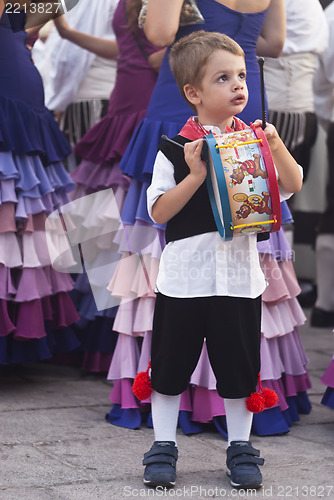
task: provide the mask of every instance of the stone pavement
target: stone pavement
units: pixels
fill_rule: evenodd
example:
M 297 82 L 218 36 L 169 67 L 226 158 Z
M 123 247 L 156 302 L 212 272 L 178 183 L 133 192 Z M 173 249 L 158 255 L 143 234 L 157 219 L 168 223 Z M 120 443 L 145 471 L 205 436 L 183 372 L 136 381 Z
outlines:
M 301 329 L 303 344 L 310 359 L 309 370 L 313 388 L 308 392 L 313 406 L 310 414 L 301 416 L 300 422 L 294 424 L 288 434 L 274 437 L 252 437 L 254 446 L 261 449 L 261 455 L 267 460 L 263 469 L 264 487 L 257 491 L 237 491 L 230 487 L 224 468 L 226 441 L 218 434 L 209 432 L 188 437 L 178 430 L 179 461 L 177 465 L 178 477 L 176 488 L 169 491 L 146 489 L 142 482 L 142 457 L 153 441 L 152 429 L 129 430 L 111 425 L 104 420 L 104 416 L 111 408 L 107 401 L 112 386 L 104 377 L 82 374 L 79 370 L 46 364 L 36 364 L 19 369 L 0 371 L 0 500 L 106 500 L 112 498 L 274 498 L 334 498 L 334 411 L 319 404 L 325 388 L 319 380 L 329 364 L 334 351 L 334 336 L 330 330 L 310 328 L 308 322 Z

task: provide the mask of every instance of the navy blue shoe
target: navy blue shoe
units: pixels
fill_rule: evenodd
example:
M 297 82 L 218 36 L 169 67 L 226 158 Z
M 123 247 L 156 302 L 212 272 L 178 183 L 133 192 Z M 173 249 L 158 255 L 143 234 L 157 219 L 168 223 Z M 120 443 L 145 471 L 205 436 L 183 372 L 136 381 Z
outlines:
M 226 461 L 227 469 L 227 474 L 230 478 L 231 485 L 236 488 L 248 489 L 259 489 L 262 485 L 262 476 L 258 466 L 264 464 L 264 458 L 259 458 L 260 454 L 259 450 L 253 449 L 251 441 L 232 441 L 230 446 L 227 449 L 227 457 Z
M 176 462 L 178 458 L 178 451 L 174 441 L 155 441 L 150 450 L 144 454 L 144 458 L 142 463 L 146 466 L 143 480 L 145 485 L 153 487 L 157 487 L 160 486 L 170 488 L 174 486 L 176 481 Z

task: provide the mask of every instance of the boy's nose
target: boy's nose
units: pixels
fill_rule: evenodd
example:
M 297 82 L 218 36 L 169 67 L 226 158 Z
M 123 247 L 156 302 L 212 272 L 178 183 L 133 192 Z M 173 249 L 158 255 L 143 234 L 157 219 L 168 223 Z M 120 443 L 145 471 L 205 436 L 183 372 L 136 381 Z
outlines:
M 244 82 L 243 82 L 239 80 L 238 80 L 233 83 L 233 90 L 235 91 L 243 89 L 244 85 Z

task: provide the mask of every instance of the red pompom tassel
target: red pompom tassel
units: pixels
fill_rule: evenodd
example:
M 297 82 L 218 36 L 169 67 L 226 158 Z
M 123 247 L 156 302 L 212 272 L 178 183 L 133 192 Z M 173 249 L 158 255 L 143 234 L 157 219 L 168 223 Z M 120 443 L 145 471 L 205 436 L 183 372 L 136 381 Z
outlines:
M 265 407 L 264 400 L 263 396 L 259 393 L 258 392 L 256 393 L 252 393 L 246 400 L 246 404 L 247 408 L 250 412 L 257 413 L 261 412 L 263 411 Z
M 150 397 L 152 392 L 152 387 L 150 378 L 149 373 L 148 373 L 151 366 L 151 362 L 149 362 L 148 369 L 144 372 L 139 372 L 136 376 L 134 380 L 134 382 L 132 386 L 132 390 L 135 396 L 140 400 L 144 400 Z
M 278 397 L 277 393 L 273 390 L 266 388 L 263 389 L 261 383 L 260 372 L 258 378 L 259 388 L 258 392 L 252 393 L 246 400 L 246 404 L 247 408 L 250 412 L 257 413 L 262 412 L 266 408 L 270 408 L 276 405 L 278 401 Z
M 263 396 L 265 407 L 266 408 L 270 408 L 274 406 L 278 403 L 278 397 L 277 393 L 273 390 L 266 388 L 264 388 L 263 391 Z

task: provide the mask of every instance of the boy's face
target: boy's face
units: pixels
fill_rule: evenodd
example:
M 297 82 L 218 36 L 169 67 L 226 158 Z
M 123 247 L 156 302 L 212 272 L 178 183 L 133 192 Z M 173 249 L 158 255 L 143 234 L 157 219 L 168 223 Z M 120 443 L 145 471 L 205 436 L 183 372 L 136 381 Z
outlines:
M 213 52 L 206 65 L 200 88 L 196 88 L 197 102 L 193 103 L 196 107 L 201 122 L 205 124 L 210 124 L 219 126 L 224 125 L 229 125 L 229 121 L 233 115 L 240 113 L 246 105 L 248 100 L 248 89 L 246 83 L 246 70 L 244 58 L 233 54 L 224 50 L 217 50 Z

